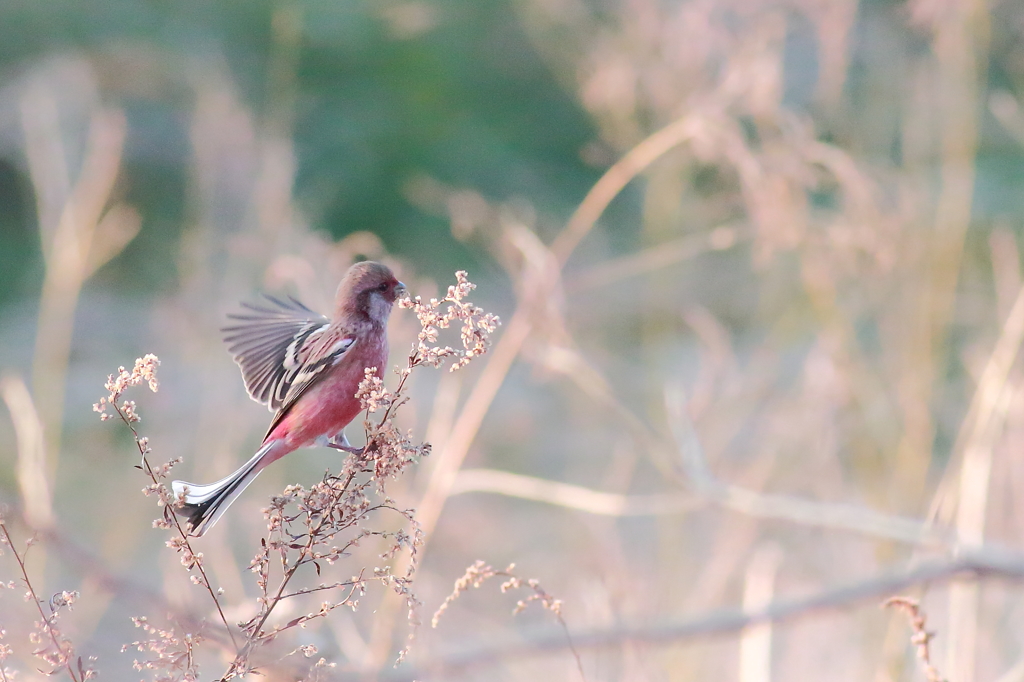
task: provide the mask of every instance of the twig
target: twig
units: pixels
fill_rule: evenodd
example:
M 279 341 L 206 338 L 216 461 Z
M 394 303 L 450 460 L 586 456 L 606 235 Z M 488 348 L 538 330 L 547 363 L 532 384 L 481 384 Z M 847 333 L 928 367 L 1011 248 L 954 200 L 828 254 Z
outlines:
M 203 586 L 211 596 L 220 618 L 226 629 L 234 649 L 238 651 L 238 645 L 233 632 L 226 618 L 215 590 L 213 588 L 202 564 L 201 554 L 197 554 L 193 551 L 189 541 L 189 537 L 174 509 L 173 505 L 165 505 L 165 509 L 169 514 L 182 544 L 189 556 L 195 558 L 193 565 L 201 575 Z M 142 459 L 142 469 L 150 478 L 154 485 L 161 486 L 159 479 L 148 461 L 147 454 L 147 449 L 133 424 L 116 401 L 111 401 L 111 405 L 123 422 L 131 431 Z
M 640 495 L 626 495 L 595 490 L 567 483 L 491 469 L 476 468 L 460 470 L 452 487 L 451 496 L 473 492 L 484 492 L 534 501 L 602 516 L 623 517 L 684 514 L 704 505 L 704 501 L 684 493 Z
M 882 604 L 882 608 L 898 608 L 907 614 L 913 632 L 911 643 L 915 645 L 917 655 L 920 660 L 928 682 L 946 682 L 931 661 L 929 644 L 935 634 L 926 630 L 926 619 L 917 601 L 907 597 L 896 596 L 888 599 Z
M 749 233 L 734 225 L 722 225 L 706 233 L 690 234 L 631 253 L 601 262 L 567 278 L 565 284 L 567 294 L 578 294 L 614 284 L 624 279 L 641 276 L 712 251 L 721 251 L 734 247 L 743 239 L 749 239 Z
M 547 295 L 548 291 L 537 291 L 538 296 L 524 297 L 519 303 L 451 429 L 446 445 L 435 467 L 420 505 L 420 518 L 426 537 L 430 536 L 450 495 L 458 472 L 498 391 L 533 329 L 533 310 L 541 304 L 540 293 Z M 611 202 L 628 183 L 658 158 L 691 138 L 700 120 L 692 116 L 685 116 L 647 137 L 604 173 L 587 194 L 544 255 L 550 255 L 555 272 L 546 274 L 557 276 L 573 251 Z
M 456 582 L 452 593 L 448 595 L 433 615 L 431 624 L 435 629 L 438 625 L 441 617 L 450 606 L 460 595 L 471 587 L 478 588 L 487 580 L 493 577 L 503 577 L 507 580 L 499 587 L 503 593 L 513 589 L 529 588 L 533 593 L 528 597 L 517 602 L 513 615 L 517 615 L 527 607 L 530 602 L 540 602 L 544 608 L 552 613 L 562 628 L 567 645 L 575 659 L 581 679 L 585 682 L 586 678 L 581 658 L 574 644 L 567 624 L 562 615 L 562 602 L 543 589 L 536 579 L 525 580 L 513 573 L 516 564 L 511 564 L 504 570 L 496 570 L 481 560 L 476 560 Z
M 42 609 L 41 602 L 36 593 L 30 579 L 23 559 L 17 550 L 4 521 L 0 520 L 0 530 L 3 534 L 4 539 L 20 568 L 22 576 L 30 597 L 37 609 L 42 620 L 41 627 L 49 636 L 61 660 L 69 675 L 74 682 L 79 682 L 72 666 L 72 660 L 74 656 L 74 651 L 70 645 L 66 646 L 59 641 L 53 631 L 51 620 L 55 614 L 47 616 Z
M 177 530 L 178 537 L 167 543 L 183 554 L 182 562 L 190 572 L 194 568 L 198 570 L 202 585 L 210 595 L 235 651 L 238 652 L 238 645 L 224 612 L 202 564 L 202 555 L 193 551 L 187 533 L 175 511 L 175 507 L 183 503 L 183 499 L 175 499 L 160 481 L 176 460 L 162 466 L 159 475 L 149 462 L 147 456 L 150 451 L 147 438 L 140 436 L 133 423 L 139 420 L 134 401 L 119 402 L 120 398 L 129 387 L 146 382 L 154 393 L 159 389 L 155 370 L 161 362 L 154 354 L 148 354 L 142 358 L 137 358 L 133 370 L 129 373 L 123 366 L 118 369 L 117 377 L 110 375 L 105 385 L 110 394 L 102 398 L 93 408 L 105 420 L 111 417 L 105 411 L 107 406 L 112 407 L 118 416 L 131 432 L 141 458 L 141 466 L 137 467 L 149 477 L 153 485 L 147 488 L 147 495 L 151 489 L 158 494 L 164 510 L 164 527 L 172 527 Z
M 560 266 L 564 265 L 568 258 L 614 198 L 639 174 L 652 163 L 670 150 L 691 139 L 700 129 L 700 119 L 694 115 L 687 115 L 657 131 L 636 145 L 608 170 L 590 190 L 571 217 L 566 226 L 554 241 L 551 248 Z

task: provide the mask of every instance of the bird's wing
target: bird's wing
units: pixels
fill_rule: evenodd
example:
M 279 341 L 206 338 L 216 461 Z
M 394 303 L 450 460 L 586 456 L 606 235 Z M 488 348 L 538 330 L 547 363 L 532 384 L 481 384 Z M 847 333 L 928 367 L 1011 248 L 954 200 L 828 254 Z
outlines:
M 254 400 L 268 406 L 271 411 L 279 410 L 296 384 L 306 381 L 305 356 L 321 335 L 330 328 L 330 322 L 326 317 L 311 310 L 293 298 L 283 300 L 264 295 L 267 303 L 263 305 L 242 303 L 250 312 L 228 316 L 239 323 L 222 329 L 231 354 L 240 368 L 247 391 Z
M 307 339 L 298 351 L 297 358 L 300 364 L 296 370 L 288 374 L 282 382 L 283 396 L 278 409 L 267 431 L 268 436 L 291 408 L 307 390 L 327 374 L 327 370 L 338 364 L 342 358 L 356 343 L 356 336 L 340 325 L 331 325 L 326 329 Z

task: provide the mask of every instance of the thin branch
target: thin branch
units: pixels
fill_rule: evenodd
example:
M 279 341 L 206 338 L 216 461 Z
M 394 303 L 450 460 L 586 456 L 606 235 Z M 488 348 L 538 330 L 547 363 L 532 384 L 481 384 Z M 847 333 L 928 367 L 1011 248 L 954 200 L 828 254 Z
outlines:
M 603 261 L 580 272 L 566 278 L 565 287 L 568 294 L 576 294 L 611 285 L 623 280 L 651 273 L 693 258 L 711 251 L 721 251 L 731 248 L 749 237 L 748 233 L 732 225 L 723 225 L 704 233 L 687 235 L 622 256 Z
M 885 514 L 860 505 L 824 502 L 785 495 L 765 494 L 721 481 L 712 472 L 701 443 L 687 413 L 683 391 L 669 387 L 665 393 L 666 408 L 676 446 L 661 446 L 662 438 L 615 395 L 607 381 L 572 349 L 563 347 L 548 353 L 547 365 L 574 381 L 588 396 L 610 408 L 622 419 L 639 443 L 651 452 L 652 460 L 667 477 L 688 490 L 691 496 L 620 496 L 558 482 L 487 470 L 453 474 L 454 480 L 450 493 L 479 490 L 539 501 L 602 515 L 623 516 L 673 513 L 709 503 L 750 516 L 787 521 L 807 526 L 829 528 L 926 547 L 950 548 L 956 543 L 952 533 L 923 520 Z
M 553 242 L 551 248 L 560 266 L 564 265 L 578 244 L 594 225 L 614 198 L 638 175 L 652 163 L 669 151 L 691 139 L 700 132 L 701 119 L 694 115 L 687 115 L 662 128 L 640 142 L 609 168 L 587 194 L 571 217 L 566 226 Z
M 23 559 L 17 550 L 8 530 L 4 522 L 0 521 L 0 530 L 3 534 L 5 541 L 20 568 L 24 582 L 30 597 L 37 609 L 42 620 L 41 627 L 49 636 L 58 654 L 64 660 L 64 665 L 69 675 L 74 682 L 79 682 L 72 666 L 72 661 L 74 653 L 70 646 L 66 647 L 59 641 L 54 633 L 51 621 L 55 614 L 47 616 L 42 609 L 41 602 L 36 593 L 30 579 Z
M 211 597 L 221 620 L 228 634 L 234 649 L 238 652 L 238 645 L 233 632 L 227 620 L 215 591 L 197 555 L 191 548 L 188 534 L 181 524 L 180 520 L 174 510 L 173 505 L 169 505 L 165 507 L 182 541 L 190 556 L 196 558 L 194 565 L 201 575 L 203 585 Z M 131 430 L 142 459 L 142 469 L 150 478 L 154 485 L 160 485 L 158 478 L 148 461 L 146 448 L 132 422 L 114 399 L 110 404 L 127 427 Z
M 705 505 L 704 501 L 684 493 L 641 495 L 625 495 L 594 490 L 586 487 L 498 470 L 478 468 L 461 470 L 458 474 L 451 491 L 451 496 L 473 492 L 485 492 L 534 501 L 597 515 L 619 517 L 669 515 L 683 514 Z
M 306 588 L 290 593 L 282 595 L 282 599 L 313 593 L 320 591 L 330 590 L 345 587 L 350 587 L 355 586 L 363 582 L 362 577 L 363 571 L 360 571 L 359 577 L 354 580 L 342 581 L 327 585 L 323 585 L 311 588 Z
M 497 393 L 533 329 L 533 313 L 547 298 L 541 298 L 539 290 L 535 296 L 522 297 L 504 331 L 490 353 L 490 357 L 453 425 L 444 448 L 437 458 L 427 489 L 419 506 L 421 524 L 425 537 L 430 537 L 452 488 L 459 470 Z M 542 256 L 550 256 L 551 262 L 542 264 L 552 271 L 543 274 L 557 277 L 568 258 L 614 198 L 642 171 L 667 152 L 692 138 L 703 121 L 695 116 L 685 116 L 647 137 L 611 166 L 586 195 L 563 229 Z M 531 292 L 529 282 L 525 282 L 525 292 Z
M 928 682 L 944 682 L 944 679 L 931 661 L 930 642 L 934 637 L 934 633 L 929 632 L 926 627 L 926 618 L 917 601 L 907 597 L 898 596 L 889 598 L 882 604 L 882 608 L 897 608 L 905 612 L 909 618 L 912 631 L 911 643 L 915 645 L 917 655 L 920 660 Z

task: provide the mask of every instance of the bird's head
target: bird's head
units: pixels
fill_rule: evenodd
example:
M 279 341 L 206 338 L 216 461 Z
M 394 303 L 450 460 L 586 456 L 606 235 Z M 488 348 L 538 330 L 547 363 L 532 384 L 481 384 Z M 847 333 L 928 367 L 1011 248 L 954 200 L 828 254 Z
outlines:
M 406 291 L 405 285 L 397 279 L 388 266 L 372 261 L 364 261 L 353 265 L 348 271 L 339 286 L 336 301 L 338 318 L 346 315 L 359 314 L 366 315 L 372 322 L 384 324 L 396 299 L 405 295 Z

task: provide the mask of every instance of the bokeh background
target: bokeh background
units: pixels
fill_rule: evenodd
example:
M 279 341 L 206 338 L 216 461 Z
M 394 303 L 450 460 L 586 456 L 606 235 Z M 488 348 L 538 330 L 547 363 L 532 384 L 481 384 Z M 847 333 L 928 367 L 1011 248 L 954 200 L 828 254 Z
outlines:
M 1024 535 L 1024 373 L 1016 358 L 1024 331 L 1020 245 L 1024 220 L 1024 4 L 1010 0 L 379 0 L 372 2 L 162 2 L 6 0 L 0 7 L 0 367 L 5 413 L 0 420 L 0 494 L 9 528 L 20 543 L 38 530 L 28 566 L 42 595 L 77 588 L 83 597 L 61 620 L 80 654 L 96 656 L 101 679 L 134 679 L 131 615 L 186 625 L 214 613 L 150 524 L 156 513 L 127 433 L 92 412 L 107 374 L 150 351 L 161 357 L 161 390 L 135 396 L 156 461 L 184 457 L 176 473 L 193 481 L 219 478 L 252 453 L 270 416 L 249 399 L 219 336 L 225 315 L 260 291 L 289 293 L 326 312 L 337 281 L 355 258 L 383 259 L 422 296 L 442 291 L 462 268 L 478 286 L 474 301 L 504 318 L 493 353 L 458 374 L 419 370 L 400 421 L 435 452 L 390 489 L 402 506 L 417 507 L 429 535 L 417 584 L 425 621 L 474 559 L 516 568 L 562 600 L 569 631 L 605 636 L 579 651 L 587 680 L 924 680 L 904 616 L 878 609 L 879 596 L 751 630 L 706 635 L 622 636 L 628 627 L 683 623 L 850 584 L 978 547 L 1018 548 Z M 407 633 L 402 603 L 381 590 L 369 592 L 356 614 L 339 613 L 276 643 L 266 659 L 266 679 L 305 679 L 309 662 L 287 652 L 311 642 L 335 665 L 321 679 L 581 679 L 557 622 L 536 606 L 515 617 L 496 581 L 459 599 L 436 630 L 421 627 L 407 664 L 391 668 Z M 1024 595 L 1016 582 L 985 580 L 910 587 L 928 612 L 934 663 L 954 682 L 1024 680 Z M 268 468 L 209 535 L 198 542 L 233 618 L 253 613 L 254 581 L 246 569 L 264 528 L 260 508 L 289 482 L 311 483 L 339 460 L 328 451 L 309 449 Z M 17 591 L 0 591 L 0 623 L 21 681 L 41 678 L 27 638 L 33 616 Z M 395 311 L 391 335 L 396 364 L 404 357 L 418 329 L 408 311 Z M 216 646 L 202 652 L 204 678 L 224 671 L 224 654 Z M 0 557 L 0 578 L 18 578 L 10 553 Z

